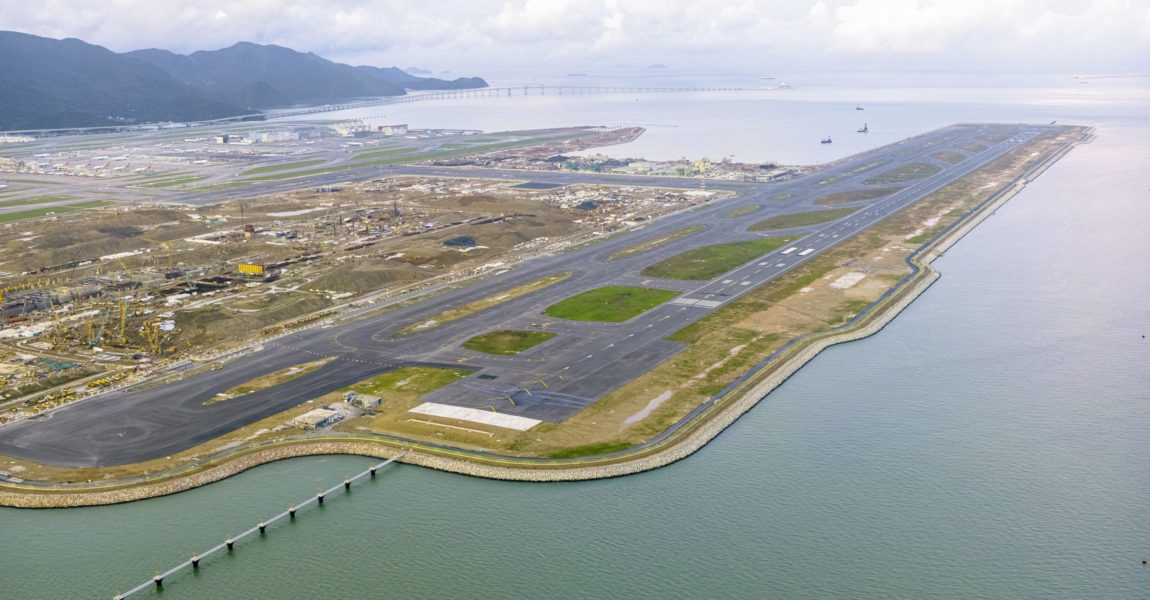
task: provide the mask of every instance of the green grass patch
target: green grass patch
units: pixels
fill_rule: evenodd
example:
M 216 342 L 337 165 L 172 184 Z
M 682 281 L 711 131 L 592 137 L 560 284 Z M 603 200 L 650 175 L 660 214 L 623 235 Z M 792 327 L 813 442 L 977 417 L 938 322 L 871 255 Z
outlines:
M 312 166 L 324 163 L 324 159 L 317 159 L 315 160 L 309 160 L 278 164 L 267 165 L 251 169 L 240 173 L 240 177 L 286 170 L 298 169 Z
M 1018 131 L 1018 126 L 1014 125 L 995 125 L 987 127 L 987 133 L 977 138 L 990 143 L 999 143 L 1004 141 L 1015 135 Z
M 912 162 L 895 168 L 880 174 L 863 182 L 869 185 L 905 182 L 929 177 L 940 172 L 942 168 L 934 164 L 919 162 Z
M 11 222 L 46 216 L 50 213 L 59 214 L 78 211 L 89 208 L 96 208 L 106 206 L 112 204 L 111 202 L 98 201 L 85 202 L 46 207 L 30 210 L 5 213 L 0 213 L 0 222 Z
M 346 169 L 361 167 L 372 163 L 348 163 L 343 165 L 331 167 L 270 174 L 246 178 L 234 183 L 246 183 L 262 181 L 272 181 L 330 173 Z
M 919 234 L 907 239 L 907 242 L 913 244 L 921 244 L 926 242 L 933 238 L 947 226 L 944 225 L 939 225 L 928 229 Z
M 290 381 L 316 371 L 336 358 L 328 357 L 323 359 L 297 365 L 264 375 L 233 387 L 203 402 L 205 406 L 286 383 Z
M 573 274 L 569 271 L 543 277 L 539 279 L 475 301 L 447 310 L 432 317 L 410 325 L 400 330 L 396 335 L 404 335 L 432 328 L 464 317 L 539 290 L 564 280 Z
M 374 149 L 360 152 L 355 155 L 356 160 L 385 158 L 415 153 L 415 148 L 402 147 L 404 148 L 386 149 Z
M 836 307 L 832 315 L 827 321 L 829 325 L 838 325 L 845 322 L 869 306 L 870 302 L 863 300 L 849 300 Z
M 213 184 L 201 186 L 197 186 L 185 189 L 185 191 L 213 191 L 244 187 L 254 182 L 249 180 L 250 181 L 237 181 Z
M 603 236 L 575 245 L 563 250 L 564 253 L 572 252 L 585 249 L 626 235 L 633 232 L 633 230 L 628 229 L 616 232 L 609 235 Z
M 778 216 L 767 219 L 754 224 L 747 229 L 750 231 L 758 231 L 806 226 L 835 220 L 846 216 L 856 211 L 855 207 L 798 213 Z
M 342 165 L 324 168 L 273 174 L 245 178 L 242 182 L 271 181 L 331 173 L 342 170 L 376 166 L 384 166 L 445 158 L 466 154 L 485 152 L 535 144 L 550 141 L 574 138 L 585 134 L 578 135 L 566 135 L 547 138 L 531 139 L 486 145 L 477 145 L 472 147 L 444 150 L 415 154 L 408 154 L 375 160 L 347 163 Z M 368 158 L 367 154 L 355 157 L 358 159 Z M 389 150 L 380 152 L 392 152 Z
M 139 184 L 140 187 L 151 188 L 159 188 L 168 187 L 190 183 L 205 179 L 208 177 L 204 175 L 193 175 L 195 176 L 190 176 L 173 179 L 169 179 Z
M 178 172 L 180 171 L 170 172 L 152 171 L 147 173 L 131 176 L 124 179 L 138 180 L 159 179 L 164 178 L 166 179 L 186 176 L 194 174 L 190 171 Z
M 931 156 L 939 160 L 954 164 L 964 161 L 967 157 L 963 154 L 951 151 L 942 151 L 931 154 Z
M 974 153 L 980 152 L 986 150 L 987 147 L 981 144 L 970 142 L 957 143 L 957 147 L 963 150 Z
M 661 289 L 618 286 L 608 286 L 587 291 L 554 304 L 542 312 L 546 315 L 571 320 L 609 322 L 623 322 L 667 301 L 679 295 L 679 292 Z
M 401 393 L 422 395 L 443 387 L 470 374 L 470 370 L 424 367 L 407 367 L 379 375 L 344 388 L 339 391 L 353 391 L 364 394 L 379 396 L 387 399 L 389 394 Z
M 851 171 L 820 180 L 817 185 L 823 185 L 835 182 L 864 172 L 886 164 L 886 160 L 879 160 L 859 167 Z
M 660 238 L 635 245 L 610 255 L 606 260 L 615 260 L 632 256 L 658 247 L 698 232 L 705 229 L 705 225 L 694 225 L 671 233 Z
M 786 194 L 782 194 L 776 195 L 772 199 L 779 201 L 788 199 L 793 195 L 789 193 Z
M 749 205 L 732 210 L 724 214 L 724 217 L 729 218 L 736 218 L 750 214 L 762 208 L 761 205 Z
M 44 196 L 26 199 L 10 200 L 0 202 L 0 207 L 21 206 L 63 201 L 72 199 L 72 197 L 56 196 Z
M 578 446 L 567 448 L 548 454 L 549 458 L 572 458 L 576 457 L 598 455 L 621 451 L 630 448 L 633 444 L 630 442 L 606 442 L 604 443 L 594 444 Z
M 498 355 L 514 355 L 555 337 L 557 334 L 543 331 L 499 330 L 472 337 L 463 343 L 462 347 L 475 351 Z
M 645 268 L 641 271 L 642 275 L 667 279 L 708 280 L 750 261 L 797 238 L 794 237 L 776 237 L 759 239 L 708 246 L 692 249 Z
M 815 201 L 815 205 L 831 205 L 848 203 L 875 199 L 892 194 L 903 188 L 897 187 L 888 187 L 884 188 L 875 188 L 840 192 L 824 196 Z

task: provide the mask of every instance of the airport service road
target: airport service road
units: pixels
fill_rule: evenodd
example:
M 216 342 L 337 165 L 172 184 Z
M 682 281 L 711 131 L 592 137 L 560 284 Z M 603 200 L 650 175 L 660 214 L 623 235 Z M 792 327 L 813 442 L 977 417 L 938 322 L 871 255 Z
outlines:
M 370 317 L 296 333 L 266 342 L 264 347 L 217 370 L 194 375 L 177 383 L 146 389 L 117 391 L 66 406 L 44 420 L 20 422 L 0 427 L 0 453 L 47 464 L 75 466 L 116 465 L 166 456 L 376 374 L 410 365 L 473 368 L 471 375 L 424 397 L 425 401 L 489 410 L 557 423 L 679 352 L 685 347 L 665 338 L 702 316 L 807 261 L 901 209 L 983 165 L 1045 129 L 1028 125 L 1008 140 L 993 145 L 955 165 L 935 160 L 931 155 L 988 133 L 978 126 L 947 128 L 857 155 L 809 177 L 780 184 L 752 186 L 738 198 L 663 218 L 640 230 L 578 251 L 533 259 L 479 283 Z M 827 208 L 813 203 L 826 194 L 869 187 L 862 181 L 911 162 L 929 162 L 943 169 L 931 177 L 901 184 L 902 190 L 883 198 L 844 205 L 863 207 L 839 221 L 779 232 L 803 237 L 709 281 L 673 281 L 640 276 L 642 268 L 694 247 L 761 237 L 746 227 L 770 216 Z M 556 302 L 586 290 L 608 285 L 642 285 L 681 292 L 678 297 L 622 323 L 576 322 L 542 316 L 542 311 Z M 573 274 L 563 281 L 464 318 L 400 337 L 394 334 L 410 324 L 421 323 L 446 310 L 566 270 Z M 459 347 L 468 338 L 495 329 L 542 329 L 559 335 L 513 357 L 487 355 Z M 323 368 L 288 383 L 228 401 L 204 405 L 213 395 L 258 376 L 326 356 L 338 357 Z M 698 223 L 707 227 L 701 232 L 624 259 L 606 260 L 613 253 Z M 764 207 L 742 219 L 722 216 L 731 210 L 752 204 Z M 543 180 L 531 174 L 517 173 L 518 179 Z M 506 179 L 506 172 L 495 171 L 491 176 Z

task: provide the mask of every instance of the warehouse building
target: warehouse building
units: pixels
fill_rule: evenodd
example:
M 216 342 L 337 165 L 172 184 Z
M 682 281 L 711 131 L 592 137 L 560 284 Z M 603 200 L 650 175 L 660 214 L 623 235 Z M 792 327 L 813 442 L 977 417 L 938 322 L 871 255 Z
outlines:
M 319 408 L 307 412 L 296 417 L 292 422 L 296 427 L 306 430 L 312 430 L 329 426 L 338 422 L 343 419 L 343 414 L 337 411 L 324 408 Z

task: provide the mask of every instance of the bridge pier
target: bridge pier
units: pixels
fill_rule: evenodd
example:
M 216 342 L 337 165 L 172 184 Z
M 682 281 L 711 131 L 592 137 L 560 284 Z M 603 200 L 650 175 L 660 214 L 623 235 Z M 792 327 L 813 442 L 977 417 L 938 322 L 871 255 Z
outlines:
M 194 553 L 189 561 L 184 562 L 169 570 L 161 573 L 157 571 L 153 578 L 146 580 L 125 593 L 117 592 L 112 600 L 123 600 L 150 587 L 163 589 L 163 581 L 167 575 L 175 573 L 186 566 L 190 566 L 192 570 L 199 570 L 201 556 Z M 266 535 L 266 529 L 269 524 L 286 516 L 295 520 L 296 506 L 291 505 L 287 511 L 279 514 L 269 520 L 260 519 L 258 526 L 245 531 L 235 538 L 229 534 L 225 542 L 208 550 L 205 556 L 221 550 L 225 548 L 230 555 L 234 550 L 235 542 L 258 531 L 261 536 Z M 353 477 L 347 476 L 344 481 L 344 489 L 350 491 L 351 482 L 369 474 L 374 477 L 380 467 L 387 465 L 400 459 L 406 452 L 400 452 L 397 456 L 375 465 Z M 325 491 L 320 490 L 315 497 L 319 504 L 323 504 L 326 493 L 338 490 L 338 486 Z

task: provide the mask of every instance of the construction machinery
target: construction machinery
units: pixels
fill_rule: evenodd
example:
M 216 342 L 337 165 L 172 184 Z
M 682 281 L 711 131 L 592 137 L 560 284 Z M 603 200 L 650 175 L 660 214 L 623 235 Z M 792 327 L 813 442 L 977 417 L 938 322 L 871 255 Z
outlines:
M 146 321 L 143 326 L 141 332 L 147 345 L 147 350 L 157 357 L 162 355 L 162 347 L 163 335 L 159 321 Z
M 118 333 L 118 342 L 122 345 L 126 343 L 125 330 L 127 315 L 127 306 L 121 293 L 118 298 L 119 316 L 120 317 Z
M 110 311 L 106 306 L 101 312 L 102 316 L 101 322 L 98 331 L 95 332 L 94 336 L 90 335 L 88 342 L 88 346 L 95 346 L 100 342 L 109 317 Z
M 169 265 L 168 272 L 174 271 L 174 260 L 173 256 L 172 243 L 167 241 L 161 241 L 143 237 L 141 237 L 142 240 L 153 243 L 165 246 L 168 256 Z

